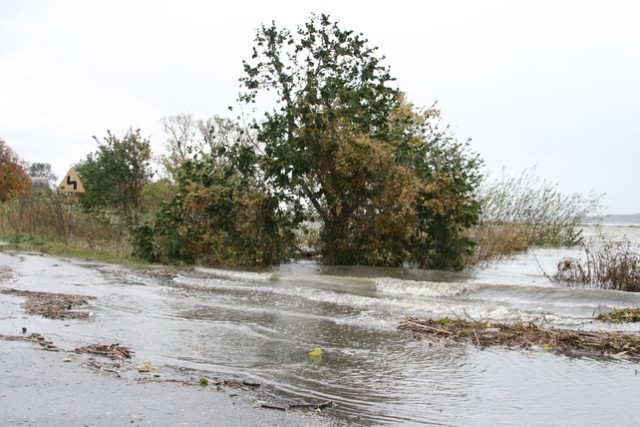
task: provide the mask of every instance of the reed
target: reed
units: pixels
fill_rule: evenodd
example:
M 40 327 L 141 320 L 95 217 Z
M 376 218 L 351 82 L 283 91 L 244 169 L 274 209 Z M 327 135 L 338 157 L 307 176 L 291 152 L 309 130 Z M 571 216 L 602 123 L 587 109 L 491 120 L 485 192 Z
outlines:
M 88 213 L 76 206 L 64 205 L 61 195 L 50 191 L 41 191 L 25 197 L 17 198 L 0 205 L 0 238 L 21 249 L 40 251 L 57 255 L 70 256 L 105 261 L 115 261 L 130 264 L 136 264 L 134 259 L 130 256 L 132 249 L 126 224 L 116 215 L 109 215 L 108 211 L 97 214 Z
M 586 195 L 578 194 L 563 194 L 556 184 L 540 179 L 535 172 L 535 167 L 522 172 L 520 176 L 510 176 L 503 172 L 500 176 L 487 178 L 481 185 L 478 192 L 478 198 L 481 202 L 482 210 L 479 224 L 469 231 L 469 236 L 475 243 L 475 250 L 466 263 L 473 265 L 527 250 L 531 247 L 544 247 L 573 246 L 582 243 L 581 229 L 580 225 L 586 217 L 593 216 L 600 208 L 600 195 L 593 193 Z
M 634 248 L 628 240 L 620 242 L 600 242 L 592 240 L 581 245 L 581 253 L 579 258 L 570 257 L 560 260 L 557 266 L 557 271 L 552 278 L 555 282 L 567 284 L 571 286 L 581 285 L 604 289 L 618 290 L 632 292 L 640 292 L 640 255 L 638 248 Z

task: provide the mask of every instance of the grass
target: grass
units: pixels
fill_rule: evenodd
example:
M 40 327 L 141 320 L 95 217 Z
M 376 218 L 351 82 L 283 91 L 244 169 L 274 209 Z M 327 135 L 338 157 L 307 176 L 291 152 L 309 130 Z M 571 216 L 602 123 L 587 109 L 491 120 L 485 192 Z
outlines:
M 476 244 L 474 253 L 467 259 L 468 265 L 476 265 L 524 251 L 532 247 L 549 247 L 572 246 L 582 242 L 580 223 L 600 210 L 600 195 L 593 193 L 586 195 L 578 194 L 564 194 L 559 191 L 558 185 L 541 179 L 533 168 L 522 172 L 520 176 L 510 176 L 503 172 L 499 177 L 486 177 L 478 190 L 478 197 L 482 205 L 482 212 L 479 225 L 469 231 L 469 238 Z
M 476 244 L 473 252 L 466 260 L 466 264 L 471 266 L 482 265 L 492 260 L 500 259 L 518 252 L 524 252 L 529 248 L 528 233 L 528 226 L 521 224 L 512 224 L 484 223 L 474 228 L 469 231 L 469 238 Z
M 552 278 L 554 282 L 565 283 L 571 286 L 583 285 L 597 288 L 633 292 L 640 292 L 640 254 L 637 248 L 633 248 L 628 240 L 621 242 L 597 242 L 592 240 L 587 243 L 583 243 L 581 247 L 581 258 L 575 258 L 571 257 L 562 259 L 558 264 L 556 273 Z
M 28 197 L 18 198 L 0 205 L 0 240 L 8 241 L 15 250 L 36 251 L 58 256 L 121 264 L 131 267 L 140 268 L 149 267 L 149 263 L 133 256 L 126 223 L 114 213 L 104 212 L 99 215 L 87 213 L 77 206 L 64 205 L 62 198 L 58 193 L 44 191 Z
M 0 232 L 0 239 L 9 243 L 11 248 L 23 251 L 34 251 L 62 257 L 68 257 L 93 261 L 121 264 L 128 267 L 137 268 L 147 268 L 152 265 L 144 260 L 132 256 L 130 245 L 124 242 L 114 243 L 107 245 L 94 246 L 93 248 L 89 247 L 85 242 L 76 240 L 69 240 L 65 243 L 61 241 L 54 240 L 45 234 L 18 234 L 14 233 Z

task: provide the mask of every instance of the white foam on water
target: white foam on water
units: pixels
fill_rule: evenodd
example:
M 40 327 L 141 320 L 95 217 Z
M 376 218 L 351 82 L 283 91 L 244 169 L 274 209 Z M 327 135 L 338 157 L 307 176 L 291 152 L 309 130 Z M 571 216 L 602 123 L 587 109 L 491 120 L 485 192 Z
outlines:
M 388 278 L 380 278 L 375 280 L 376 290 L 381 293 L 399 295 L 408 295 L 432 297 L 452 297 L 466 295 L 478 289 L 478 285 L 464 283 L 450 282 L 440 282 L 416 281 Z
M 194 271 L 214 277 L 227 279 L 235 281 L 252 282 L 265 282 L 276 281 L 279 277 L 277 273 L 269 272 L 253 272 L 230 270 L 217 269 L 201 267 L 196 267 Z

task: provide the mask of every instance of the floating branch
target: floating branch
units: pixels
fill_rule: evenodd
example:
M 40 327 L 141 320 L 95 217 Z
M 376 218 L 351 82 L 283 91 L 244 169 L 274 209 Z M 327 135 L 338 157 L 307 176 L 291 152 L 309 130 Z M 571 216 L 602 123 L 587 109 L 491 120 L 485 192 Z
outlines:
M 133 352 L 127 347 L 117 343 L 112 344 L 94 344 L 87 346 L 75 349 L 74 351 L 77 353 L 87 353 L 94 354 L 106 357 L 115 360 L 130 359 Z

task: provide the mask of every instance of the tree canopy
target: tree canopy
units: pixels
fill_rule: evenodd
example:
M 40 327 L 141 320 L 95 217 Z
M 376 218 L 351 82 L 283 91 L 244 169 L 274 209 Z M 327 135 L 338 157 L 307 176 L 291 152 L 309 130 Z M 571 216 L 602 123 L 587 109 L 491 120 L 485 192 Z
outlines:
M 343 29 L 326 15 L 314 16 L 295 32 L 272 25 L 258 28 L 252 58 L 244 62 L 240 100 L 245 103 L 261 103 L 264 95 L 275 103 L 261 119 L 255 118 L 248 129 L 233 120 L 217 117 L 204 121 L 185 115 L 163 118 L 169 151 L 163 162 L 175 187 L 175 196 L 160 209 L 153 222 L 136 227 L 134 239 L 137 254 L 147 259 L 241 265 L 267 265 L 282 262 L 292 253 L 295 232 L 303 222 L 320 224 L 318 248 L 324 263 L 342 264 L 397 265 L 407 262 L 426 268 L 460 269 L 473 245 L 465 231 L 477 222 L 480 207 L 473 195 L 480 178 L 480 160 L 467 143 L 458 142 L 448 129 L 440 126 L 438 110 L 414 107 L 396 87 L 384 60 L 362 35 Z
M 350 264 L 357 263 L 396 265 L 407 261 L 431 268 L 462 268 L 464 254 L 472 248 L 472 242 L 465 238 L 464 231 L 478 220 L 479 205 L 473 198 L 473 192 L 479 181 L 480 158 L 464 143 L 459 143 L 447 130 L 438 128 L 438 111 L 415 109 L 392 84 L 394 80 L 384 60 L 362 35 L 341 28 L 326 15 L 314 16 L 295 32 L 278 28 L 275 23 L 258 28 L 252 58 L 244 63 L 242 102 L 254 103 L 265 92 L 275 93 L 275 106 L 267 112 L 262 120 L 255 123 L 258 141 L 264 145 L 264 155 L 259 159 L 268 183 L 302 208 L 311 206 L 322 225 L 320 248 L 325 262 Z
M 87 192 L 80 200 L 83 207 L 88 210 L 110 209 L 117 213 L 127 220 L 131 220 L 135 217 L 136 209 L 140 204 L 142 187 L 150 180 L 151 172 L 149 161 L 151 154 L 149 141 L 141 136 L 140 130 L 129 130 L 121 139 L 109 131 L 102 141 L 93 136 L 99 147 L 96 152 L 88 154 L 85 160 L 78 163 L 75 167 L 83 182 Z
M 150 260 L 227 265 L 261 266 L 277 264 L 289 258 L 293 244 L 293 236 L 291 216 L 266 186 L 258 166 L 258 157 L 251 139 L 244 130 L 231 120 L 216 117 L 207 122 L 211 125 L 201 141 L 185 140 L 186 144 L 174 145 L 175 150 L 183 149 L 184 159 L 178 163 L 169 163 L 176 183 L 175 195 L 170 202 L 163 205 L 153 224 L 143 224 L 136 228 L 134 238 L 137 256 Z M 167 158 L 175 160 L 177 152 L 171 152 Z
M 8 146 L 4 140 L 0 139 L 0 202 L 4 202 L 20 195 L 27 194 L 30 192 L 30 180 L 27 171 L 27 166 L 25 162 Z

